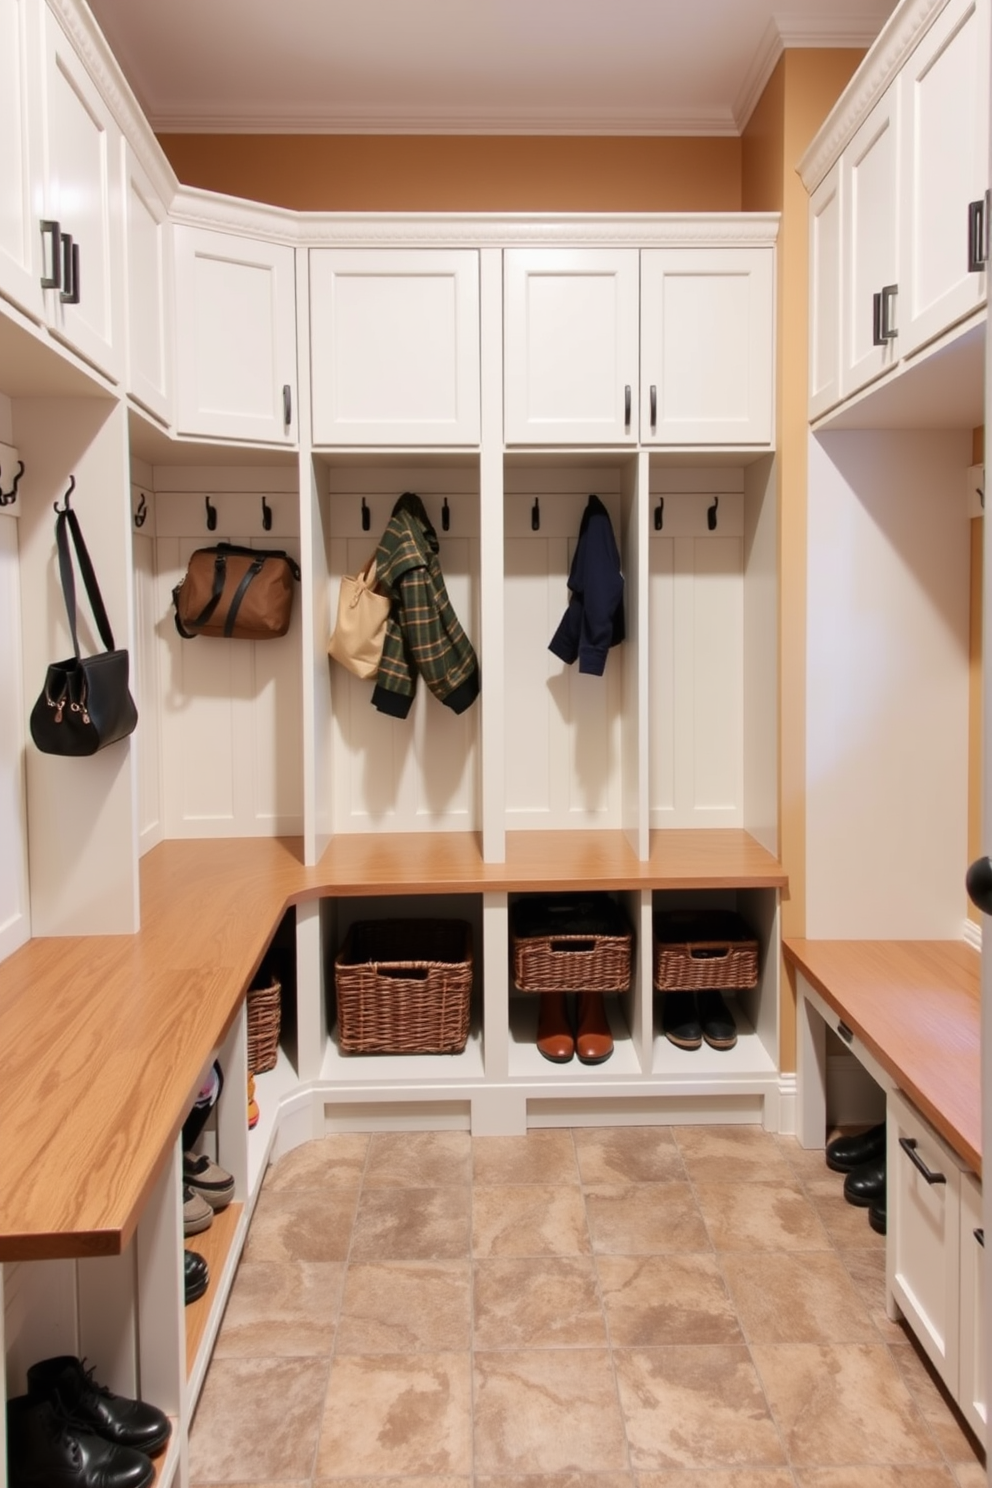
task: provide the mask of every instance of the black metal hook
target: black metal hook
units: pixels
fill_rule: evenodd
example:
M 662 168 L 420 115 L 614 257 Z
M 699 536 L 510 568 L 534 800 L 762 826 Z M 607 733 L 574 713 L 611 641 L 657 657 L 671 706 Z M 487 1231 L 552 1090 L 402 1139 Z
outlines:
M 984 511 L 985 507 L 985 501 L 984 488 L 975 486 L 976 492 L 979 497 L 982 510 Z M 16 480 L 14 490 L 16 491 Z
M 211 502 L 208 494 L 205 498 L 206 520 L 206 526 L 209 531 L 215 531 L 217 524 L 217 511 Z
M 61 509 L 57 502 L 53 503 L 54 511 L 59 514 L 66 512 L 70 509 L 70 498 L 75 488 L 76 482 L 74 475 L 70 475 L 69 484 L 63 498 L 64 505 Z
M 2 481 L 0 481 L 0 506 L 5 506 L 13 503 L 17 496 L 18 488 L 20 480 L 24 473 L 25 469 L 23 461 L 19 461 L 17 472 L 13 480 L 12 489 L 8 492 L 2 492 Z
M 366 532 L 370 530 L 371 520 L 371 513 L 364 496 L 361 503 L 361 518 L 362 530 Z
M 147 505 L 145 493 L 141 491 L 139 503 L 133 517 L 135 527 L 139 529 L 144 525 L 147 515 Z
M 659 497 L 657 506 L 654 512 L 654 529 L 660 532 L 663 528 L 664 497 Z
M 272 510 L 269 506 L 264 495 L 261 497 L 262 515 L 262 524 L 265 531 L 271 531 L 273 517 Z
M 707 521 L 709 530 L 714 531 L 717 527 L 717 512 L 719 499 L 716 495 L 713 501 L 713 505 L 707 509 Z
M 446 531 L 450 531 L 450 511 L 447 497 L 445 497 L 442 504 L 441 517 L 442 530 Z
M 540 512 L 539 499 L 535 498 L 531 511 L 531 526 L 533 531 L 540 531 Z

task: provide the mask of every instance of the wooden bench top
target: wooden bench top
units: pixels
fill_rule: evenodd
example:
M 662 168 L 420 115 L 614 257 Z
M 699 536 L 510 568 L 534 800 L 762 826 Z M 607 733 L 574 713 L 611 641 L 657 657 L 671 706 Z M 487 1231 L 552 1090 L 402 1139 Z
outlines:
M 883 1068 L 972 1171 L 981 1176 L 980 954 L 964 941 L 820 941 L 795 938 L 784 941 L 784 955 L 860 1039 Z
M 650 862 L 638 862 L 621 833 L 511 833 L 505 864 L 483 864 L 475 835 L 438 833 L 336 837 L 317 866 L 304 867 L 299 840 L 267 839 L 165 842 L 146 854 L 140 865 L 142 927 L 136 935 L 34 939 L 0 964 L 0 1260 L 120 1253 L 129 1241 L 167 1154 L 176 1140 L 199 1073 L 226 1033 L 287 907 L 327 896 L 503 892 L 552 888 L 781 887 L 787 880 L 778 861 L 743 831 L 656 833 Z

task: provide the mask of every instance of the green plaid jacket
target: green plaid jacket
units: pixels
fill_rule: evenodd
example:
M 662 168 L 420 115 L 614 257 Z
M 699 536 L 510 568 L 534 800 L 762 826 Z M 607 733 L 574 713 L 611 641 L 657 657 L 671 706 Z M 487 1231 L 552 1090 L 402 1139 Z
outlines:
M 378 710 L 396 717 L 406 717 L 412 705 L 418 672 L 438 699 L 458 714 L 466 710 L 478 695 L 480 686 L 477 657 L 451 606 L 438 559 L 438 539 L 419 496 L 408 492 L 399 497 L 376 552 L 376 584 L 392 599 L 392 605 L 372 702 Z

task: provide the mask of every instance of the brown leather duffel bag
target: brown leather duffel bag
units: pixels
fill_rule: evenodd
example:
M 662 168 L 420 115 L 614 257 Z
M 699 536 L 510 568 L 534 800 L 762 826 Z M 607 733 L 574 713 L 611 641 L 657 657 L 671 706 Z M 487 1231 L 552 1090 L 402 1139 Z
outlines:
M 294 581 L 300 581 L 300 566 L 285 551 L 254 549 L 221 542 L 215 547 L 194 550 L 184 580 L 173 591 L 176 629 L 186 640 L 198 635 L 263 641 L 285 635 L 290 625 Z

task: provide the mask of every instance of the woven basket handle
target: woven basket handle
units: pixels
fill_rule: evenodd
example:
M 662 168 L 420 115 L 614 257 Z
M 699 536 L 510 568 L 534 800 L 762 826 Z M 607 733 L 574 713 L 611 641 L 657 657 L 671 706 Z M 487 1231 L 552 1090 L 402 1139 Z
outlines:
M 595 948 L 595 941 L 591 939 L 585 940 L 574 940 L 560 941 L 550 940 L 549 945 L 550 950 L 553 954 L 586 953 L 592 952 Z
M 720 947 L 701 944 L 690 944 L 688 947 L 690 958 L 695 959 L 725 959 L 731 954 L 731 948 L 727 946 Z

